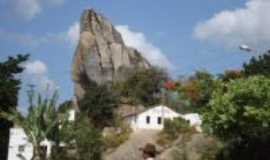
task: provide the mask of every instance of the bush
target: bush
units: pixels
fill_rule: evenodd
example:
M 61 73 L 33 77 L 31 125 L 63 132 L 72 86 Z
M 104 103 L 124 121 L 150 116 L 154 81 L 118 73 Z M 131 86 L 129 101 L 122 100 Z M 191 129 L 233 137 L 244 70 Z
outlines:
M 236 157 L 231 159 L 241 159 L 256 160 L 258 159 L 257 155 L 267 155 L 270 149 L 266 150 L 266 148 L 270 148 L 268 143 L 270 140 L 270 91 L 270 79 L 260 76 L 256 76 L 245 79 L 239 79 L 225 83 L 219 83 L 220 86 L 216 88 L 207 108 L 206 107 L 203 116 L 203 121 L 204 127 L 208 132 L 213 134 L 222 140 L 235 146 L 233 150 L 241 150 L 241 152 L 236 152 Z M 269 154 L 265 159 L 270 158 Z
M 181 118 L 176 118 L 172 120 L 168 119 L 164 120 L 164 127 L 159 136 L 159 138 L 157 142 L 158 144 L 163 145 L 169 144 L 169 143 L 178 138 L 180 134 L 191 133 L 197 132 L 191 126 L 190 128 L 189 122 Z
M 216 82 L 214 76 L 209 73 L 206 71 L 197 71 L 194 75 L 189 77 L 188 80 L 185 81 L 177 88 L 177 92 L 179 93 L 179 98 L 184 102 L 189 102 L 185 104 L 191 108 L 193 108 L 191 110 L 200 110 L 207 105 L 216 86 Z
M 50 158 L 48 159 L 51 160 L 77 160 L 77 157 L 75 149 L 71 149 L 68 147 L 64 147 L 60 148 L 58 147 L 54 148 L 53 146 L 52 151 L 52 153 Z
M 183 137 L 180 142 L 177 143 L 172 151 L 172 156 L 173 160 L 216 160 L 216 155 L 219 150 L 219 147 L 218 142 L 215 138 L 201 134 L 200 132 L 199 134 L 183 135 Z
M 103 129 L 104 127 L 112 125 L 113 119 L 113 112 L 114 110 L 117 106 L 117 99 L 113 93 L 107 86 L 103 85 L 99 86 L 95 83 L 93 81 L 93 83 L 89 85 L 86 89 L 86 93 L 85 93 L 83 98 L 79 102 L 79 107 L 81 111 L 81 112 L 86 113 L 92 124 L 99 129 Z
M 131 129 L 128 124 L 125 123 L 120 117 L 116 116 L 115 128 L 113 132 L 111 132 L 107 135 L 104 136 L 103 139 L 104 144 L 107 149 L 116 148 L 126 141 L 126 139 L 127 141 L 132 130 Z
M 98 130 L 96 130 L 94 126 L 90 123 L 89 119 L 85 116 L 80 115 L 79 119 L 76 123 L 75 132 L 75 140 L 77 149 L 77 153 L 79 158 L 79 160 L 100 160 L 103 149 L 101 148 L 103 147 L 101 134 L 100 134 Z

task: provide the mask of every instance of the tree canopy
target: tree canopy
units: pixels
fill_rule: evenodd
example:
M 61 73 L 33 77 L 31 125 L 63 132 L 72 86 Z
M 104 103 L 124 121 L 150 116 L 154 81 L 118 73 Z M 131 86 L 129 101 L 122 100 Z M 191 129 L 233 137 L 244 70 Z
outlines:
M 117 105 L 117 99 L 116 97 L 107 86 L 103 85 L 97 85 L 97 84 L 93 82 L 92 84 L 88 86 L 85 94 L 84 95 L 83 99 L 79 100 L 79 105 L 80 111 L 86 114 L 90 118 L 91 122 L 95 127 L 102 128 L 106 126 L 111 125 L 113 118 L 113 112 Z
M 167 80 L 168 80 L 168 76 L 166 72 L 160 68 L 156 68 L 152 67 L 154 68 L 144 69 L 138 69 L 131 73 L 130 74 L 128 78 L 125 82 L 121 82 L 121 84 L 118 84 L 113 88 L 120 92 L 120 96 L 127 98 L 131 101 L 131 103 L 137 104 L 141 104 L 147 106 L 156 105 L 154 104 L 160 103 L 161 97 L 161 89 L 163 86 L 163 82 Z
M 20 80 L 17 76 L 18 74 L 22 73 L 24 68 L 20 65 L 28 59 L 29 55 L 18 55 L 15 57 L 9 57 L 8 60 L 4 61 L 5 62 L 0 62 L 0 111 L 3 111 L 8 112 L 12 109 L 16 108 L 18 96 L 18 92 L 20 88 L 21 81 Z M 1 129 L 0 136 L 0 159 L 1 159 L 5 160 L 7 157 L 7 153 L 9 137 L 9 127 L 11 127 L 12 123 L 4 119 L 0 118 L 0 131 Z
M 180 93 L 181 91 L 184 95 L 184 98 L 188 99 L 190 102 L 191 107 L 200 108 L 206 105 L 209 101 L 213 91 L 215 87 L 215 81 L 212 75 L 209 73 L 205 71 L 198 71 L 193 75 L 195 76 L 190 77 L 189 80 L 181 85 L 181 88 Z
M 256 57 L 252 57 L 250 61 L 248 63 L 244 63 L 243 67 L 243 71 L 244 75 L 248 76 L 255 75 L 259 75 L 270 76 L 270 51 L 269 51 L 263 55 Z
M 213 95 L 203 115 L 203 123 L 208 132 L 213 134 L 228 143 L 232 143 L 234 147 L 232 151 L 234 154 L 232 159 L 249 159 L 253 160 L 258 159 L 258 153 L 261 157 L 263 155 L 267 157 L 269 150 L 270 134 L 270 93 L 269 95 L 270 87 L 270 79 L 262 76 L 253 76 L 255 77 L 243 78 L 228 82 L 229 83 L 220 82 Z

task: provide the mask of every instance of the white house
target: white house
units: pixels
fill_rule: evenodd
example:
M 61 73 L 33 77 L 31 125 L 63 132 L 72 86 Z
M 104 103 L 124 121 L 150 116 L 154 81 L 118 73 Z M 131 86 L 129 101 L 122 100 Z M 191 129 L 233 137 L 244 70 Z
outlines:
M 201 120 L 198 114 L 194 113 L 188 114 L 183 115 L 176 112 L 166 106 L 161 105 L 149 109 L 143 112 L 139 113 L 134 113 L 127 115 L 124 117 L 130 125 L 133 130 L 135 131 L 139 129 L 152 129 L 159 130 L 163 129 L 163 123 L 164 119 L 173 119 L 178 117 L 182 117 L 183 119 L 188 120 L 191 126 L 195 126 L 199 132 L 200 130 L 200 129 L 196 127 L 201 125 Z
M 31 159 L 33 155 L 33 148 L 31 143 L 29 142 L 27 137 L 25 133 L 22 128 L 15 127 L 10 129 L 9 150 L 8 148 L 8 160 L 31 160 Z M 41 142 L 41 146 L 46 150 L 46 155 L 48 158 L 51 153 L 51 149 L 54 144 L 55 143 L 46 139 L 45 140 Z M 74 121 L 76 112 L 75 110 L 71 110 L 68 112 L 69 116 L 68 120 L 70 121 Z

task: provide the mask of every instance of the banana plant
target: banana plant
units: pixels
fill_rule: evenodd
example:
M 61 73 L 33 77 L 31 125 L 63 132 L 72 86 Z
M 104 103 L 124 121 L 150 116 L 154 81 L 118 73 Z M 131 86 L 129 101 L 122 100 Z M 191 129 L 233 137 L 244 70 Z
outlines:
M 41 149 L 41 142 L 46 139 L 57 129 L 58 129 L 61 122 L 64 122 L 63 117 L 58 116 L 56 109 L 57 93 L 55 92 L 51 97 L 43 99 L 41 95 L 39 94 L 36 101 L 35 100 L 35 96 L 33 92 L 29 93 L 28 92 L 29 100 L 29 104 L 30 104 L 27 115 L 22 115 L 21 113 L 14 109 L 9 112 L 2 112 L 0 113 L 0 117 L 2 117 L 10 121 L 19 126 L 23 129 L 25 133 L 28 138 L 28 141 L 32 144 L 33 148 L 33 155 L 32 160 L 40 160 L 45 159 L 45 157 L 41 157 L 42 150 Z M 64 118 L 66 119 L 66 115 Z

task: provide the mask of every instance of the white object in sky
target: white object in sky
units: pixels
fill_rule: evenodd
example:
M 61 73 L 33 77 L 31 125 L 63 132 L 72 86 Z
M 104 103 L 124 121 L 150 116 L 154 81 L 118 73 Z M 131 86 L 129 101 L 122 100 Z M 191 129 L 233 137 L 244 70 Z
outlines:
M 252 50 L 248 45 L 244 44 L 243 44 L 239 46 L 239 49 L 244 51 L 251 52 Z

